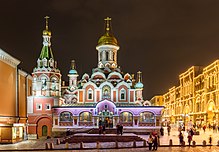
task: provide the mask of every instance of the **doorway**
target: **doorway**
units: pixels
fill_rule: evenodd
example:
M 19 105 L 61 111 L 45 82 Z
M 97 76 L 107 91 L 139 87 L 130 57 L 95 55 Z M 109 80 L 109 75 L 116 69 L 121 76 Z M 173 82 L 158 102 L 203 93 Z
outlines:
M 45 125 L 43 126 L 42 127 L 42 136 L 47 136 L 47 126 Z
M 99 127 L 101 125 L 105 125 L 105 127 L 112 128 L 113 128 L 113 113 L 108 110 L 102 110 L 104 111 L 100 112 L 99 117 Z

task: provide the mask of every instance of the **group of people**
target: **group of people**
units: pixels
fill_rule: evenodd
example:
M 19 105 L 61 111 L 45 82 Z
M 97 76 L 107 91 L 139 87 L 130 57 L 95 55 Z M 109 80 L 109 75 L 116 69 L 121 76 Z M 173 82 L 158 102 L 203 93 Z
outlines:
M 121 134 L 122 136 L 123 132 L 123 126 L 120 124 L 118 124 L 116 125 L 117 135 Z
M 149 150 L 157 150 L 159 142 L 159 140 L 158 135 L 153 135 L 153 138 L 152 135 L 149 135 L 149 137 L 147 141 L 147 142 L 149 146 Z
M 188 137 L 187 135 L 188 141 L 190 147 L 191 143 L 194 133 L 193 129 L 191 128 L 192 129 L 188 130 Z M 184 137 L 181 131 L 179 131 L 179 137 L 178 135 L 179 139 L 180 145 L 184 145 L 185 144 Z

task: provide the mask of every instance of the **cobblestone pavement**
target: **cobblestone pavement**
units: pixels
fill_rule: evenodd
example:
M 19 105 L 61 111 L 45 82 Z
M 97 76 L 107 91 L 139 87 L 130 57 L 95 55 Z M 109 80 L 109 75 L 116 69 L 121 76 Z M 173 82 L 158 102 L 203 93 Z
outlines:
M 173 148 L 165 147 L 160 147 L 158 151 L 166 152 L 167 151 L 171 151 L 175 152 L 182 151 L 180 152 L 188 151 L 195 152 L 216 151 L 214 152 L 219 151 L 219 147 L 217 147 L 219 138 L 219 133 L 215 133 L 214 134 L 212 130 L 208 130 L 204 133 L 201 129 L 200 134 L 201 135 L 194 135 L 193 140 L 196 141 L 196 145 L 201 145 L 194 148 L 192 147 L 171 147 Z M 52 139 L 30 140 L 24 141 L 14 144 L 12 144 L 0 145 L 0 151 L 3 150 L 30 150 L 41 149 L 41 150 L 45 149 L 45 143 L 54 143 L 54 149 L 62 149 L 66 148 L 66 144 L 56 145 L 56 140 L 58 139 L 52 138 Z M 168 146 L 169 144 L 169 140 L 172 139 L 173 143 L 173 145 L 179 145 L 178 132 L 176 128 L 172 128 L 170 136 L 167 135 L 167 130 L 165 127 L 165 135 L 161 137 L 160 138 L 160 144 L 163 146 Z M 126 147 L 126 149 L 122 149 L 116 150 L 118 149 L 99 150 L 101 152 L 122 151 L 127 152 L 127 148 L 129 152 L 130 151 L 144 151 L 149 148 L 139 148 L 135 149 L 131 148 L 133 146 L 133 142 L 119 142 L 118 146 L 121 147 Z M 100 148 L 110 148 L 115 147 L 115 142 L 100 142 Z M 214 145 L 210 150 L 210 146 L 204 147 L 201 146 L 204 139 L 207 143 L 208 145 L 208 139 L 210 135 L 212 136 L 213 140 L 212 144 Z M 93 150 L 92 149 L 93 148 L 96 148 L 96 143 L 84 143 L 84 148 L 91 148 L 90 150 L 88 151 L 94 152 L 98 150 Z M 70 149 L 73 148 L 79 148 L 81 144 L 77 144 L 76 143 L 72 144 L 67 145 Z M 186 145 L 188 145 L 187 138 L 187 134 L 185 131 L 184 135 L 184 139 L 186 143 Z M 143 142 L 136 142 L 137 147 L 139 147 L 143 146 Z M 140 137 L 145 138 L 143 139 L 148 139 L 148 135 L 140 135 Z M 122 136 L 131 135 L 129 134 L 125 134 Z M 85 150 L 83 151 L 87 151 L 89 150 Z M 62 150 L 57 150 L 60 151 Z M 78 150 L 81 151 L 83 150 Z
M 158 147 L 158 148 L 157 152 L 217 152 L 219 151 L 219 147 L 215 146 L 213 146 L 210 148 L 209 146 L 205 147 L 198 146 L 200 147 Z M 55 150 L 53 151 L 68 152 L 144 152 L 149 151 L 148 148 L 129 148 L 127 149 L 114 149 L 98 150 Z M 52 152 L 50 149 L 49 151 L 45 151 L 48 152 Z M 25 151 L 28 152 L 33 152 L 31 151 Z M 13 151 L 13 152 L 17 152 L 16 151 Z M 18 152 L 20 152 L 21 151 L 17 151 Z

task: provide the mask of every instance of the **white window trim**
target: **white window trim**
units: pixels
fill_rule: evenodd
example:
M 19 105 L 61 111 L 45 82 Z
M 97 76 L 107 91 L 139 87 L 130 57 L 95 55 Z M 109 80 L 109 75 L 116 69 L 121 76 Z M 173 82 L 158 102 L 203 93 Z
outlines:
M 42 110 L 42 104 L 43 103 L 36 103 L 36 110 Z M 40 106 L 41 108 L 37 108 Z
M 123 87 L 120 91 L 119 99 L 122 100 L 126 100 L 126 91 Z M 121 98 L 121 96 L 124 91 L 124 99 Z
M 93 100 L 93 92 L 93 91 L 90 87 L 87 92 L 87 100 L 92 100 Z M 89 99 L 89 95 L 91 92 L 92 98 L 90 99 Z
M 50 103 L 46 103 L 45 106 L 46 111 L 47 110 L 51 110 L 51 104 Z M 49 106 L 49 109 L 47 109 L 47 106 Z

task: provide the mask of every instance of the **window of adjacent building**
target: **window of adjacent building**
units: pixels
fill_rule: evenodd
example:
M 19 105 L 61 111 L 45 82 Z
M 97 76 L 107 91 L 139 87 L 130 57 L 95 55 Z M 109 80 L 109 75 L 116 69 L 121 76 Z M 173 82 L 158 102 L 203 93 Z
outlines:
M 91 100 L 93 99 L 93 91 L 94 90 L 90 89 L 88 91 L 88 99 Z
M 120 100 L 125 100 L 126 98 L 126 90 L 124 89 L 123 88 L 120 92 Z
M 37 103 L 36 106 L 36 110 L 42 110 L 42 104 L 41 103 Z
M 45 103 L 45 109 L 47 110 L 51 110 L 51 105 L 47 103 L 46 105 Z

